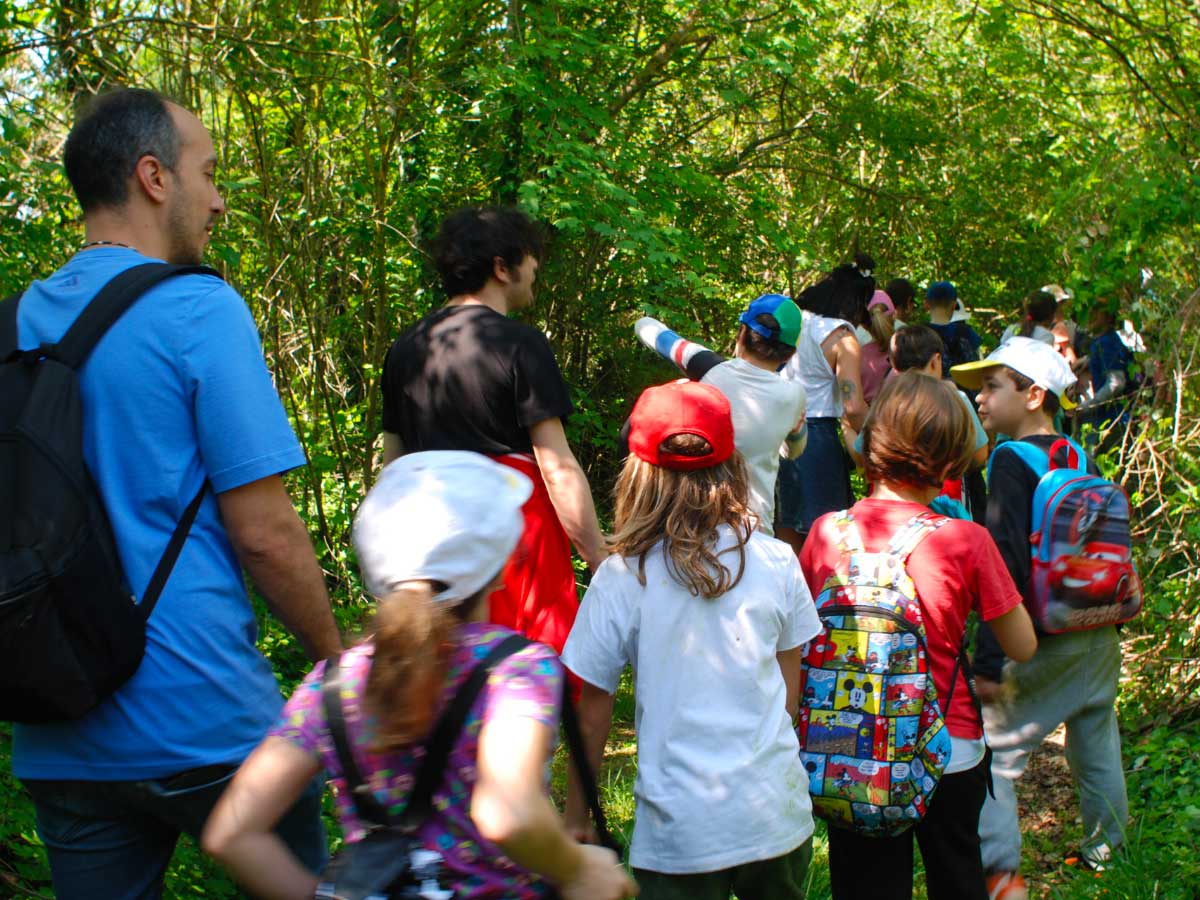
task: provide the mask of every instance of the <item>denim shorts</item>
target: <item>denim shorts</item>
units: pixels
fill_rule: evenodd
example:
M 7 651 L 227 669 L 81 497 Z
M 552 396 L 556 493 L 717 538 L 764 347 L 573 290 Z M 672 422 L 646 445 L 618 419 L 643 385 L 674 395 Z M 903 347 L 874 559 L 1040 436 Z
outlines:
M 779 525 L 793 529 L 804 536 L 818 517 L 830 512 L 845 509 L 853 505 L 854 500 L 850 482 L 850 461 L 842 443 L 840 419 L 831 418 L 811 418 L 807 420 L 808 435 L 806 448 L 798 459 L 781 461 L 779 476 Z

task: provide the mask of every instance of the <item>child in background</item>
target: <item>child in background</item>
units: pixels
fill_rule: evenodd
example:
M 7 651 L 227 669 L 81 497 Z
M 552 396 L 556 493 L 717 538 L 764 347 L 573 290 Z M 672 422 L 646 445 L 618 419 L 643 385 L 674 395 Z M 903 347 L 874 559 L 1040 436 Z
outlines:
M 914 287 L 908 279 L 902 278 L 896 278 L 888 282 L 884 289 L 892 301 L 895 311 L 894 324 L 897 329 L 911 323 L 916 292 Z
M 431 727 L 482 659 L 515 632 L 486 622 L 487 600 L 523 531 L 522 507 L 534 488 L 528 478 L 481 455 L 463 451 L 428 451 L 406 455 L 385 467 L 355 517 L 354 540 L 366 586 L 379 601 L 372 636 L 340 656 L 346 741 L 372 795 L 394 816 L 405 809 Z M 433 795 L 433 813 L 415 832 L 422 845 L 441 860 L 442 874 L 423 896 L 533 900 L 544 897 L 607 900 L 634 896 L 637 890 L 611 851 L 573 841 L 549 799 L 545 773 L 556 741 L 563 672 L 552 648 L 532 642 L 496 664 L 449 752 L 445 775 Z M 322 702 L 323 661 L 294 692 L 275 728 L 239 769 L 205 826 L 204 845 L 255 897 L 310 900 L 319 880 L 295 859 L 271 828 L 323 768 L 339 787 L 337 813 L 348 842 L 362 841 L 367 832 L 349 793 Z
M 796 557 L 787 545 L 755 530 L 749 509 L 745 465 L 736 450 L 728 400 L 713 386 L 682 381 L 646 389 L 631 412 L 628 456 L 616 485 L 614 552 L 593 577 L 564 650 L 563 663 L 584 681 L 579 717 L 590 759 L 599 766 L 611 724 L 614 694 L 626 663 L 634 666 L 638 760 L 635 825 L 629 855 L 644 899 L 728 900 L 731 892 L 741 900 L 798 900 L 803 897 L 813 829 L 810 799 L 792 721 L 797 709 L 801 647 L 821 629 Z M 586 832 L 586 816 L 578 791 L 571 790 L 567 802 L 567 826 Z
M 1031 338 L 1053 347 L 1057 345 L 1054 328 L 1058 302 L 1054 295 L 1044 290 L 1038 290 L 1032 292 L 1026 299 L 1024 307 L 1024 317 L 1020 323 L 1008 326 L 1001 339 L 1001 344 L 1015 336 Z
M 1088 435 L 1089 449 L 1094 449 L 1099 436 L 1097 432 L 1105 431 L 1114 421 L 1129 422 L 1128 406 L 1120 401 L 1130 388 L 1131 368 L 1135 366 L 1135 358 L 1116 330 L 1118 318 L 1106 307 L 1096 307 L 1089 318 L 1089 330 L 1098 336 L 1091 341 L 1087 360 L 1090 376 L 1091 396 L 1086 402 L 1079 405 L 1077 421 L 1092 426 L 1093 433 Z M 1109 438 L 1105 444 L 1111 443 L 1115 438 Z
M 976 825 L 987 788 L 987 765 L 981 723 L 967 686 L 967 673 L 956 664 L 963 652 L 967 614 L 973 609 L 991 624 L 1005 651 L 1015 658 L 1028 659 L 1037 647 L 1032 624 L 995 545 L 981 526 L 959 519 L 941 519 L 910 553 L 905 566 L 919 599 L 927 637 L 927 653 L 941 707 L 951 738 L 951 756 L 923 819 L 910 830 L 893 837 L 869 837 L 841 827 L 829 827 L 829 859 L 834 900 L 911 900 L 914 836 L 925 861 L 927 891 L 931 900 L 987 900 Z M 871 410 L 863 433 L 866 477 L 874 483 L 874 494 L 851 507 L 852 523 L 868 553 L 882 550 L 917 517 L 930 514 L 928 506 L 947 479 L 961 477 L 972 455 L 972 424 L 953 386 L 911 370 L 888 380 Z M 810 590 L 819 592 L 831 576 L 847 573 L 848 560 L 837 513 L 818 519 L 802 551 L 801 562 Z
M 1026 900 L 1028 893 L 1019 871 L 1021 842 L 1014 782 L 1024 772 L 1030 754 L 1061 722 L 1066 724 L 1066 756 L 1080 796 L 1085 845 L 1067 857 L 1091 868 L 1102 868 L 1115 848 L 1122 843 L 1128 808 L 1115 707 L 1122 652 L 1114 625 L 1089 630 L 1043 635 L 1033 660 L 1013 663 L 1006 674 L 1013 690 L 998 691 L 1004 654 L 993 647 L 987 627 L 980 628 L 975 666 L 983 699 L 988 740 L 995 753 L 992 770 L 996 796 L 986 800 L 980 822 L 982 854 L 992 900 Z M 980 414 L 985 428 L 1031 444 L 1047 453 L 1062 436 L 1053 429 L 1054 417 L 1061 407 L 1073 405 L 1066 393 L 1076 380 L 1065 360 L 1048 344 L 1030 337 L 1013 337 L 982 361 L 951 370 L 956 382 L 978 392 Z M 995 450 L 990 464 L 987 526 L 1013 579 L 1028 599 L 1032 567 L 1030 536 L 1034 493 L 1040 477 L 1002 443 Z M 1098 474 L 1093 460 L 1087 460 L 1088 472 Z
M 872 341 L 861 345 L 861 375 L 864 397 L 868 405 L 874 400 L 892 367 L 889 355 L 890 342 L 895 329 L 895 310 L 892 300 L 886 292 L 876 290 L 868 304 L 868 319 L 866 329 Z
M 735 444 L 748 465 L 751 509 L 758 517 L 758 527 L 769 535 L 773 535 L 776 485 L 782 451 L 791 460 L 802 454 L 806 443 L 805 396 L 801 384 L 779 378 L 776 374 L 794 353 L 800 335 L 802 320 L 800 310 L 787 296 L 766 293 L 753 301 L 739 317 L 734 359 L 728 359 L 696 343 L 684 339 L 653 318 L 643 317 L 635 323 L 635 333 L 642 342 L 679 367 L 691 379 L 717 387 L 730 402 L 735 432 Z
M 930 316 L 929 325 L 943 341 L 943 376 L 947 376 L 952 365 L 978 360 L 982 338 L 965 320 L 954 320 L 958 296 L 956 287 L 949 281 L 937 281 L 929 285 L 926 294 L 926 303 Z

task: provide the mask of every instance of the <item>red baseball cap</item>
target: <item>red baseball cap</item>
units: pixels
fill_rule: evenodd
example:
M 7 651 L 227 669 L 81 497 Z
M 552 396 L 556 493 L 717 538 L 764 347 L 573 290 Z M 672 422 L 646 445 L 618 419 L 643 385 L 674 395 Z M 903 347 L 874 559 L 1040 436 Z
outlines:
M 734 450 L 734 433 L 730 405 L 726 397 L 714 386 L 683 379 L 647 388 L 637 400 L 630 417 L 629 448 L 640 460 L 674 470 L 694 470 L 715 466 L 727 460 Z M 705 439 L 713 449 L 703 456 L 687 456 L 660 451 L 663 441 L 680 434 L 693 434 Z

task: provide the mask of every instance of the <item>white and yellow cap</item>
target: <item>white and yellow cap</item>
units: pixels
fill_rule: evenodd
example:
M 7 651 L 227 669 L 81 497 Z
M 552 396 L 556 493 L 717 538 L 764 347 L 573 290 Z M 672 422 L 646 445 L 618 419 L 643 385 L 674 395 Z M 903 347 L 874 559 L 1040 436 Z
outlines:
M 385 467 L 359 509 L 354 522 L 353 540 L 366 589 L 374 596 L 381 599 L 403 582 L 417 580 L 439 581 L 447 587 L 433 596 L 435 601 L 459 602 L 476 594 L 503 569 L 525 528 L 522 507 L 531 495 L 534 487 L 528 477 L 483 455 L 466 451 L 428 451 L 404 455 Z
M 957 365 L 951 368 L 950 375 L 956 383 L 970 390 L 980 390 L 985 371 L 1001 366 L 1006 366 L 1030 379 L 1037 385 L 1057 396 L 1063 408 L 1068 409 L 1074 408 L 1076 404 L 1067 394 L 1068 389 L 1076 384 L 1077 378 L 1064 358 L 1050 345 L 1032 338 L 1014 336 L 1004 342 L 983 360 Z

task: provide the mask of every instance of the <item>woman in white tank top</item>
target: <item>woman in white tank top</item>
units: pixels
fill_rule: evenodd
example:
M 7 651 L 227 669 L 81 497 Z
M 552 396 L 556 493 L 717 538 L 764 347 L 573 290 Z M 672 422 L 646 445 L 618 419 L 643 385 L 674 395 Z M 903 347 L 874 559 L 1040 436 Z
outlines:
M 797 349 L 781 376 L 802 384 L 807 398 L 808 446 L 797 460 L 781 462 L 779 480 L 779 527 L 776 535 L 789 542 L 798 553 L 813 522 L 822 514 L 850 507 L 854 500 L 849 481 L 850 462 L 842 443 L 841 427 L 843 421 L 855 431 L 861 428 L 867 409 L 861 385 L 860 348 L 853 326 L 864 320 L 867 302 L 874 290 L 874 280 L 852 265 L 844 265 L 801 293 L 796 302 L 804 311 L 804 323 Z

